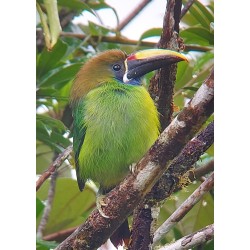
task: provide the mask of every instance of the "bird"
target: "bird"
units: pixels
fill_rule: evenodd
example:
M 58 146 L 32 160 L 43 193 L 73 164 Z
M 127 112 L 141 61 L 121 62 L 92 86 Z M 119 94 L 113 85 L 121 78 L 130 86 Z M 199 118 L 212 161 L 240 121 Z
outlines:
M 107 217 L 103 212 L 101 207 L 106 205 L 103 201 L 103 195 L 105 195 L 122 181 L 129 172 L 130 167 L 140 160 L 157 139 L 160 133 L 160 128 L 159 115 L 157 109 L 148 91 L 142 84 L 141 78 L 147 73 L 163 67 L 170 64 L 188 60 L 183 54 L 175 51 L 164 49 L 149 49 L 137 51 L 128 55 L 124 51 L 117 49 L 112 49 L 100 53 L 90 59 L 81 67 L 74 80 L 71 88 L 70 97 L 70 104 L 72 109 L 73 121 L 73 147 L 77 180 L 80 191 L 84 190 L 85 182 L 90 179 L 99 184 L 97 200 L 97 207 L 102 216 Z M 130 235 L 127 219 L 118 231 L 111 236 L 111 241 L 116 247 L 124 242 L 127 244 Z

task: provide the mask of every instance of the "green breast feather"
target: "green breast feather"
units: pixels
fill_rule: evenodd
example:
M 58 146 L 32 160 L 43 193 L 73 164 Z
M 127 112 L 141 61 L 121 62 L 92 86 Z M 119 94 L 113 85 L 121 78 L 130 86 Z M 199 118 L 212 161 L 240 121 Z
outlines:
M 101 187 L 106 189 L 116 186 L 125 176 L 129 170 L 129 165 L 138 162 L 158 137 L 159 133 L 159 125 L 158 114 L 153 102 L 148 93 L 143 86 L 136 86 L 121 84 L 114 81 L 103 85 L 89 92 L 84 99 L 75 106 L 73 111 L 74 119 L 74 129 L 73 133 L 74 141 L 74 148 L 78 181 L 80 189 L 83 189 L 85 180 L 90 179 L 99 183 Z

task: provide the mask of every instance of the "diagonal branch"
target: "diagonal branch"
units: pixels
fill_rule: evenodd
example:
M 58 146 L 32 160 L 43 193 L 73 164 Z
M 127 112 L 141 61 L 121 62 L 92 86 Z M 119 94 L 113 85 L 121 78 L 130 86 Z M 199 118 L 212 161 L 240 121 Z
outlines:
M 206 150 L 213 144 L 214 140 L 214 124 L 212 121 L 209 125 L 190 141 L 186 145 L 181 152 L 172 162 L 168 169 L 152 189 L 150 193 L 147 196 L 148 199 L 154 197 L 154 202 L 159 202 L 165 199 L 171 195 L 171 194 L 178 186 L 179 181 L 183 174 L 185 174 Z
M 135 208 L 143 199 L 163 173 L 169 168 L 171 162 L 181 151 L 187 142 L 192 138 L 202 125 L 213 112 L 214 89 L 213 82 L 213 75 L 209 75 L 211 76 L 203 83 L 190 102 L 161 134 L 155 143 L 140 161 L 136 165 L 134 173 L 127 176 L 121 184 L 108 193 L 104 200 L 107 205 L 101 209 L 110 218 L 105 218 L 95 209 L 84 223 L 71 235 L 56 248 L 57 250 L 62 249 L 95 249 L 104 243 L 132 212 Z
M 73 149 L 73 146 L 71 145 L 65 149 L 56 159 L 49 167 L 39 178 L 36 183 L 36 191 L 40 190 L 39 189 L 46 179 L 47 179 L 55 172 L 57 168 L 61 166 L 62 164 L 67 158 L 71 153 Z
M 196 0 L 189 0 L 184 7 L 181 12 L 181 16 L 179 17 L 183 18 L 183 17 L 187 12 L 195 1 Z
M 213 239 L 214 235 L 214 224 L 212 224 L 194 233 L 188 235 L 180 239 L 173 243 L 160 248 L 157 250 L 183 250 L 190 249 L 201 244 Z
M 140 2 L 139 4 L 125 19 L 121 22 L 120 23 L 117 28 L 117 30 L 121 30 L 139 14 L 142 10 L 144 8 L 153 0 L 142 0 L 141 4 Z
M 176 224 L 178 222 L 184 217 L 203 196 L 204 194 L 212 189 L 214 185 L 214 174 L 212 173 L 193 193 L 189 196 L 169 218 L 157 229 L 154 235 L 153 243 L 153 247 L 173 228 Z

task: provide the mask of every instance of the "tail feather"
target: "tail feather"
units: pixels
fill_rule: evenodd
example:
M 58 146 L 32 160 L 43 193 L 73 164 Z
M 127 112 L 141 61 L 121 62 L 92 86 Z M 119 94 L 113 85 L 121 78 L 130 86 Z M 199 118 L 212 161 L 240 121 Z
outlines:
M 110 238 L 110 239 L 114 246 L 118 249 L 119 244 L 120 245 L 122 246 L 124 242 L 125 246 L 128 246 L 130 238 L 130 232 L 127 218 L 120 227 L 114 232 Z

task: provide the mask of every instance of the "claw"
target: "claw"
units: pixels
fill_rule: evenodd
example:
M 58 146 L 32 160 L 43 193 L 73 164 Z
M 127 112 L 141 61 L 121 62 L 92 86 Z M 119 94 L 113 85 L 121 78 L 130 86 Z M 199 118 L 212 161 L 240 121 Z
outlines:
M 105 214 L 102 210 L 102 206 L 107 207 L 105 206 L 109 206 L 104 202 L 105 195 L 102 195 L 98 194 L 96 200 L 96 206 L 100 214 L 105 218 L 109 218 L 109 216 L 105 215 Z
M 136 168 L 135 169 L 136 163 L 132 163 L 129 167 L 130 172 L 133 174 L 135 174 Z

